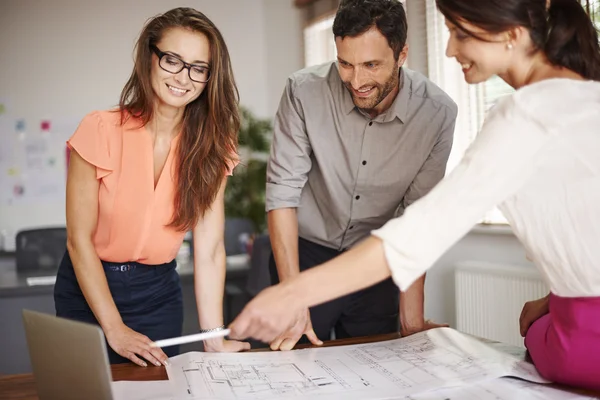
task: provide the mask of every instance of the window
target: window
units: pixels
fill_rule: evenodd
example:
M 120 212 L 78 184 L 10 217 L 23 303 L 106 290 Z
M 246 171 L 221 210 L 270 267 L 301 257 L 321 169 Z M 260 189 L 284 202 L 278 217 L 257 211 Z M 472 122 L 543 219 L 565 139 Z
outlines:
M 449 35 L 444 23 L 444 19 L 435 6 L 435 0 L 426 0 L 426 9 L 428 73 L 430 79 L 437 84 L 456 101 L 459 110 L 457 119 L 453 149 L 448 163 L 447 172 L 451 171 L 460 161 L 465 151 L 474 139 L 482 124 L 487 113 L 500 98 L 515 91 L 500 78 L 494 77 L 484 83 L 476 85 L 470 85 L 465 82 L 459 65 L 454 59 L 450 59 L 445 56 L 445 50 Z M 581 0 L 582 5 L 592 17 L 596 26 L 600 29 L 600 0 Z M 506 224 L 506 220 L 498 209 L 494 208 L 485 215 L 481 222 L 493 224 Z
M 333 23 L 335 15 L 335 11 L 324 14 L 311 23 L 304 29 L 305 67 L 317 65 L 330 61 L 336 60 L 337 55 L 336 52 L 335 41 L 332 30 Z M 405 4 L 405 0 L 401 0 L 401 3 Z
M 444 25 L 443 18 L 437 11 L 434 0 L 426 0 L 426 8 L 417 7 L 414 3 L 409 2 L 407 12 L 410 25 L 419 23 L 427 37 L 427 45 L 422 47 L 427 47 L 427 61 L 430 78 L 449 94 L 457 103 L 459 107 L 459 113 L 456 126 L 453 150 L 449 160 L 447 170 L 451 171 L 459 162 L 464 152 L 474 139 L 482 123 L 486 113 L 500 97 L 509 93 L 513 90 L 499 78 L 495 78 L 483 84 L 474 86 L 465 83 L 460 68 L 456 62 L 445 57 L 445 49 L 448 33 Z M 316 20 L 304 29 L 305 53 L 305 66 L 312 66 L 336 59 L 336 49 L 332 29 L 334 14 L 330 13 Z M 484 218 L 482 222 L 487 223 L 506 223 L 499 210 L 491 210 Z M 423 55 L 418 48 L 412 48 L 409 52 L 409 59 L 413 53 L 418 57 Z M 426 24 L 421 21 L 410 20 L 413 14 L 419 19 L 426 20 Z M 412 9 L 417 11 L 411 15 Z M 426 15 L 422 15 L 424 10 Z
M 449 33 L 444 25 L 444 19 L 435 6 L 435 0 L 426 0 L 427 42 L 427 50 L 429 78 L 444 90 L 458 105 L 458 110 L 453 148 L 447 166 L 447 173 L 457 166 L 466 150 L 475 138 L 488 112 L 496 103 L 499 99 L 513 92 L 512 88 L 496 76 L 484 83 L 473 85 L 467 84 L 464 80 L 460 65 L 456 61 L 445 56 L 446 45 L 449 37 Z M 499 224 L 507 223 L 501 212 L 496 208 L 487 212 L 480 223 Z
M 453 149 L 448 162 L 447 172 L 451 171 L 460 161 L 464 153 L 476 136 L 489 110 L 504 96 L 511 94 L 514 90 L 497 76 L 484 83 L 476 85 L 470 85 L 465 82 L 460 67 L 456 61 L 445 56 L 445 50 L 449 34 L 444 24 L 444 18 L 437 10 L 434 0 L 424 0 L 425 8 L 419 0 L 412 0 L 407 3 L 408 11 L 409 35 L 421 34 L 427 36 L 426 46 L 412 46 L 409 52 L 409 57 L 423 57 L 427 60 L 416 60 L 415 65 L 425 65 L 420 72 L 424 73 L 454 99 L 458 105 L 459 111 L 456 124 Z M 336 59 L 336 52 L 332 29 L 334 14 L 329 14 L 313 22 L 304 30 L 305 46 L 305 66 L 311 66 Z M 596 25 L 600 30 L 600 0 L 581 0 L 582 5 L 590 14 Z M 487 213 L 480 222 L 492 224 L 506 224 L 507 222 L 500 211 L 495 208 Z M 419 47 L 427 47 L 426 55 L 421 54 Z
M 307 67 L 321 64 L 328 61 L 332 61 L 336 59 L 336 51 L 334 37 L 332 32 L 332 28 L 335 15 L 331 14 L 321 18 L 304 29 L 305 66 Z
M 600 29 L 600 0 L 581 0 L 581 2 L 583 6 L 591 17 L 594 22 L 597 29 Z
M 434 0 L 426 0 L 426 24 L 421 24 L 426 31 L 427 37 L 427 54 L 429 70 L 429 77 L 450 95 L 459 104 L 459 113 L 456 126 L 453 150 L 448 163 L 448 171 L 452 170 L 459 162 L 464 152 L 473 140 L 487 112 L 499 98 L 511 92 L 511 88 L 498 78 L 493 79 L 481 85 L 471 86 L 465 83 L 457 63 L 445 57 L 445 47 L 448 33 L 444 25 L 443 18 L 437 11 Z M 305 67 L 312 66 L 336 59 L 336 50 L 332 27 L 334 19 L 334 13 L 329 13 L 309 24 L 304 30 L 305 56 Z M 506 223 L 499 210 L 493 210 L 487 214 L 482 222 L 491 223 Z M 408 10 L 410 25 L 417 22 L 410 20 L 410 10 Z M 411 49 L 410 54 L 418 49 Z

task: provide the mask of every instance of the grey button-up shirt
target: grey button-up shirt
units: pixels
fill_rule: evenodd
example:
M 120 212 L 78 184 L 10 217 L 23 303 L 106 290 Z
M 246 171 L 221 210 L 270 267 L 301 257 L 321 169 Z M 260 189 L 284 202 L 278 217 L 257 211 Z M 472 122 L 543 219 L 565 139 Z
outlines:
M 402 68 L 400 81 L 401 89 L 390 109 L 373 119 L 356 108 L 338 73 L 337 63 L 331 62 L 294 73 L 288 80 L 274 123 L 274 134 L 267 171 L 266 205 L 267 211 L 282 208 L 298 208 L 299 237 L 325 246 L 341 250 L 351 247 L 393 217 L 401 215 L 406 207 L 424 195 L 442 179 L 452 145 L 457 106 L 443 91 L 419 73 Z

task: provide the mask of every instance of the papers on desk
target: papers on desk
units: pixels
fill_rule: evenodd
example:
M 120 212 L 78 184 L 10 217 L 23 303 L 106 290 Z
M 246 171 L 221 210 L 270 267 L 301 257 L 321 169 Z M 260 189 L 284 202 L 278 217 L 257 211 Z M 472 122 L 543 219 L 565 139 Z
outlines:
M 539 384 L 512 378 L 499 378 L 458 388 L 443 389 L 396 399 L 401 400 L 452 400 L 456 399 L 465 400 L 512 400 L 516 399 L 523 400 L 589 400 L 593 399 L 592 397 L 584 396 L 549 387 L 543 384 Z
M 513 356 L 501 352 L 471 337 L 448 328 L 441 328 L 417 334 L 406 338 L 369 344 L 279 352 L 223 354 L 190 352 L 171 358 L 167 371 L 178 399 L 258 399 L 262 400 L 287 398 L 334 399 L 403 399 L 416 394 L 444 388 L 462 387 L 488 381 L 504 376 L 514 376 L 536 382 L 546 382 L 531 365 Z
M 547 387 L 544 385 L 511 378 L 499 378 L 457 388 L 449 388 L 431 391 L 406 397 L 396 397 L 397 400 L 452 400 L 456 399 L 465 400 L 512 400 L 516 399 L 523 400 L 592 400 L 592 397 L 578 395 L 564 391 Z M 175 396 L 171 381 L 123 381 L 113 382 L 113 400 L 178 400 Z
M 367 344 L 300 350 L 288 352 L 238 353 L 205 353 L 191 352 L 171 358 L 167 370 L 169 381 L 149 382 L 114 382 L 115 400 L 128 400 L 147 399 L 151 400 L 278 399 L 325 399 L 466 400 L 582 400 L 591 398 L 551 388 L 546 385 L 502 376 L 515 376 L 535 382 L 547 382 L 539 376 L 532 365 L 523 360 L 522 349 L 492 346 L 448 328 L 442 328 L 421 333 L 402 339 Z

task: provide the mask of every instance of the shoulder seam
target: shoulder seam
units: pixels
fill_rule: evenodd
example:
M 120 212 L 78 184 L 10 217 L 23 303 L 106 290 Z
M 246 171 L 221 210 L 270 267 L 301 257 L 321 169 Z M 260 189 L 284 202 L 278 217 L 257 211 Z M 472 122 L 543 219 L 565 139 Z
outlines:
M 440 105 L 450 110 L 450 111 L 457 112 L 458 108 L 458 107 L 455 101 L 453 100 L 446 94 L 447 98 L 449 99 L 451 103 L 449 104 L 445 102 L 432 98 L 432 97 L 420 95 L 414 92 L 411 92 L 411 96 L 414 96 L 421 99 L 429 101 L 437 105 Z

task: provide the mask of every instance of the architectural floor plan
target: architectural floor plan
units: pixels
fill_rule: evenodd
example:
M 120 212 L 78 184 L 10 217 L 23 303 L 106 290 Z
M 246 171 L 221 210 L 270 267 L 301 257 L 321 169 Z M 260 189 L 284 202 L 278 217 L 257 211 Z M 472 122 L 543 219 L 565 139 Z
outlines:
M 397 398 L 399 400 L 451 400 L 455 399 L 466 400 L 577 400 L 593 400 L 594 398 L 548 387 L 544 385 L 539 384 L 512 378 L 498 378 L 491 380 L 460 387 L 437 390 L 410 396 Z
M 544 382 L 535 371 L 517 358 L 494 349 L 473 338 L 448 328 L 440 328 L 397 340 L 367 344 L 291 351 L 233 354 L 223 354 L 191 352 L 170 359 L 167 372 L 179 399 L 281 399 L 290 398 L 325 399 L 401 399 L 413 394 L 437 388 L 460 386 L 504 376 L 516 376 L 535 381 Z

